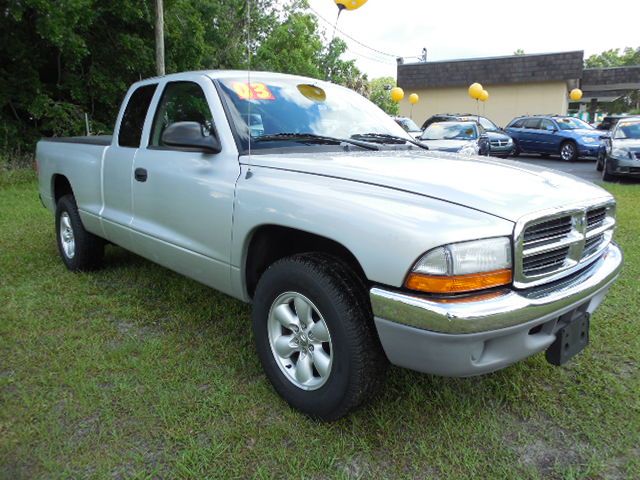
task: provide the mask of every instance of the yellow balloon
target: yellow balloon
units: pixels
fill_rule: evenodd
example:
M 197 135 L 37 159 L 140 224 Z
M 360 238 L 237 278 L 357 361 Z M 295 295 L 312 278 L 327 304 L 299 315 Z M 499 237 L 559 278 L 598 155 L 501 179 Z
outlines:
M 480 95 L 483 90 L 482 84 L 478 83 L 473 83 L 473 84 L 469 86 L 468 92 L 470 97 L 474 99 L 479 99 Z
M 398 87 L 395 87 L 391 89 L 390 93 L 391 99 L 395 102 L 400 102 L 404 97 L 404 92 L 402 88 Z
M 483 89 L 480 94 L 478 98 L 478 100 L 485 102 L 489 97 L 489 93 L 485 90 Z
M 364 5 L 367 1 L 368 0 L 335 0 L 337 7 L 341 10 L 345 9 L 350 10 L 354 10 L 359 8 Z
M 572 90 L 571 89 L 570 96 L 571 100 L 575 101 L 579 101 L 582 97 L 583 96 L 583 92 L 580 89 L 576 88 Z
M 413 105 L 418 103 L 419 102 L 419 98 L 418 94 L 414 93 L 411 93 L 409 97 L 409 102 Z

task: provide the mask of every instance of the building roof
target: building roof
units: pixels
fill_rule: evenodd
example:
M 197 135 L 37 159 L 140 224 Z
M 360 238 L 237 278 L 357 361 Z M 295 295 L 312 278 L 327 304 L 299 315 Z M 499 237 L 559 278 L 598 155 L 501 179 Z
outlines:
M 485 84 L 507 84 L 581 79 L 583 70 L 583 51 L 572 51 L 546 54 L 532 54 L 445 61 L 403 64 L 398 65 L 397 76 L 398 87 L 406 88 L 466 86 L 476 81 Z
M 605 68 L 588 68 L 584 69 L 582 79 L 582 90 L 587 91 L 616 90 L 631 89 L 640 89 L 640 65 L 634 66 L 615 67 Z

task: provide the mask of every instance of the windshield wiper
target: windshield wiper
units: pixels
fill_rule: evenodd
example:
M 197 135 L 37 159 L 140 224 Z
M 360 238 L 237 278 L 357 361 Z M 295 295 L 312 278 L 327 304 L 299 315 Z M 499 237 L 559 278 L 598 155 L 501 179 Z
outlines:
M 430 150 L 427 146 L 417 141 L 403 137 L 389 134 L 373 133 L 364 133 L 360 134 L 355 134 L 350 137 L 354 139 L 372 141 L 380 141 L 380 143 L 386 143 L 399 144 L 410 143 L 426 150 Z
M 255 142 L 272 141 L 295 141 L 303 143 L 333 144 L 338 145 L 342 143 L 346 143 L 370 150 L 379 150 L 379 147 L 370 143 L 363 141 L 359 141 L 356 139 L 346 139 L 328 136 L 319 135 L 311 133 L 280 133 L 276 134 L 263 135 L 254 139 Z

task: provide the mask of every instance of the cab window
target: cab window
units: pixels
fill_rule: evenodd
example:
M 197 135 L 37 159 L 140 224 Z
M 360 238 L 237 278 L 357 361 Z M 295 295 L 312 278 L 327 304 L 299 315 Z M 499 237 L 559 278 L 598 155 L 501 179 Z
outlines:
M 166 128 L 170 125 L 177 122 L 196 122 L 202 125 L 205 131 L 213 132 L 213 117 L 204 93 L 202 89 L 197 83 L 191 82 L 172 82 L 167 84 L 158 105 L 153 123 L 149 145 L 155 147 L 163 147 L 162 139 L 162 135 Z
M 143 128 L 148 109 L 158 84 L 151 84 L 142 86 L 136 89 L 130 97 L 121 122 L 118 134 L 118 145 L 123 147 L 138 148 L 140 145 Z

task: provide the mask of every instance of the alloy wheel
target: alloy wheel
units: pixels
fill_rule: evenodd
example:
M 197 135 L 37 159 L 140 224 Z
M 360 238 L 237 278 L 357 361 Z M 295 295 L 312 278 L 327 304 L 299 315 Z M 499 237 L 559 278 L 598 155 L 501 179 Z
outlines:
M 267 321 L 268 337 L 272 353 L 277 364 L 284 375 L 292 384 L 304 390 L 315 390 L 323 386 L 329 378 L 333 362 L 333 350 L 331 338 L 326 322 L 317 308 L 308 298 L 298 292 L 285 292 L 277 297 L 271 307 Z
M 64 253 L 67 258 L 72 259 L 75 255 L 75 238 L 69 214 L 65 210 L 60 216 L 60 224 L 59 231 L 61 242 L 62 248 Z

